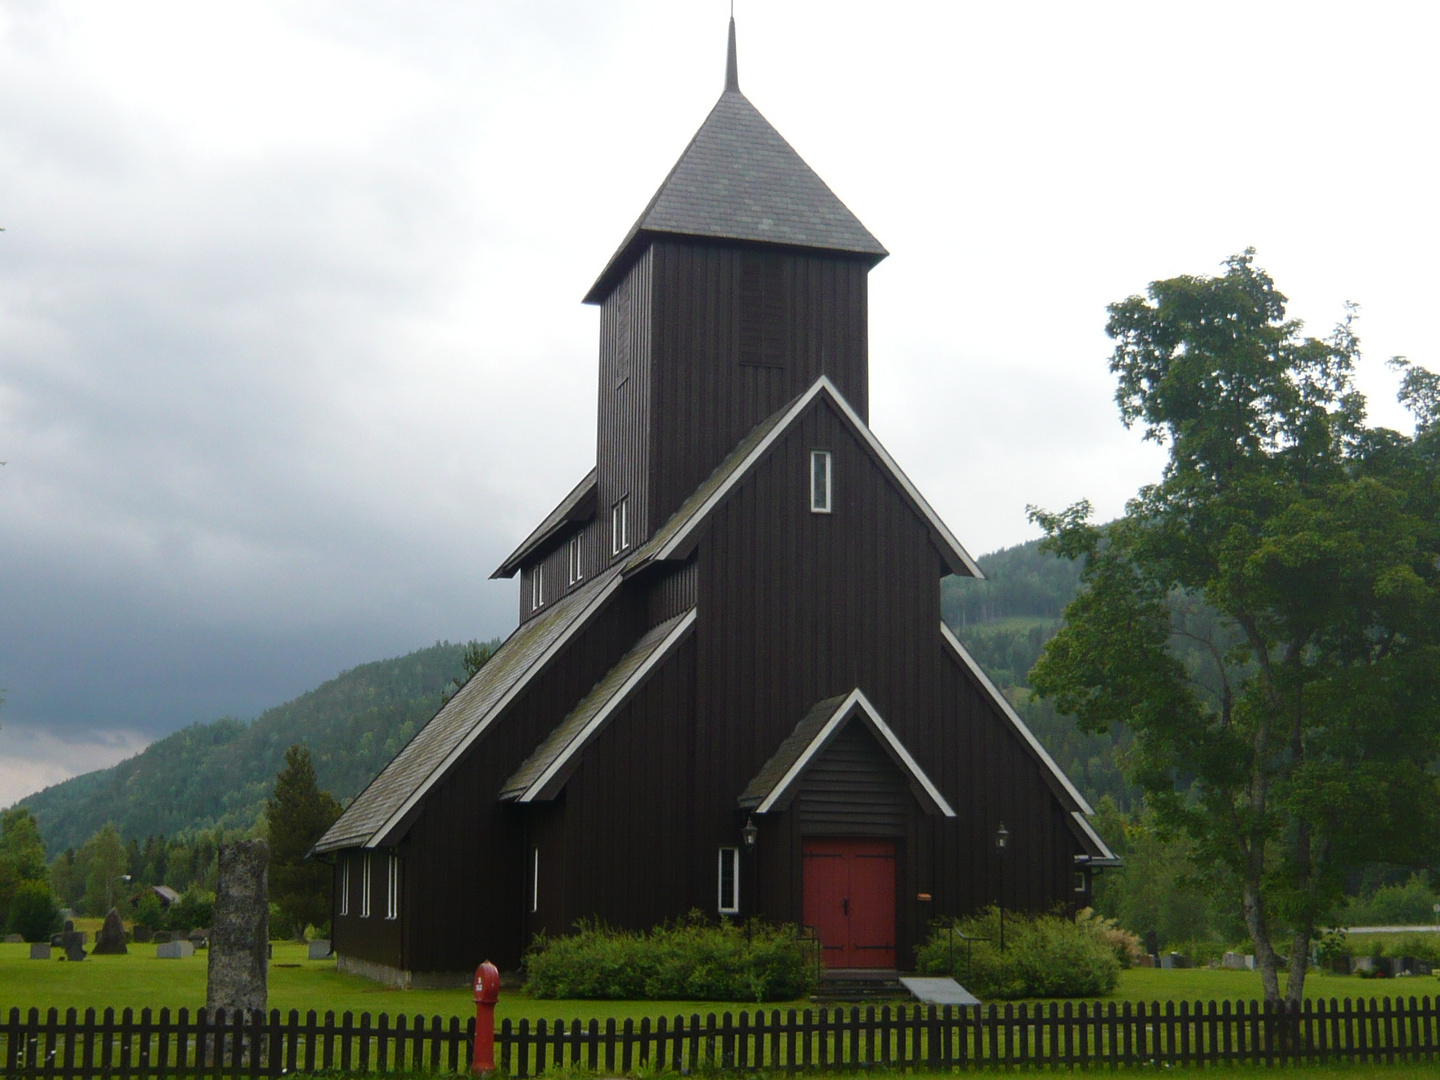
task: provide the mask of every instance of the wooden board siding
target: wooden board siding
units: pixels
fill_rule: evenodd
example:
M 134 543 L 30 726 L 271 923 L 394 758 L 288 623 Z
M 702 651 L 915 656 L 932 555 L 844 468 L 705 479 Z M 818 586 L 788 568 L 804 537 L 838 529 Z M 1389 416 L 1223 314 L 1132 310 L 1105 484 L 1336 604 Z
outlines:
M 904 836 L 909 818 L 920 810 L 908 782 L 860 719 L 853 716 L 807 769 L 798 784 L 791 808 L 805 836 Z
M 406 875 L 402 872 L 401 919 L 386 919 L 386 875 L 389 855 L 398 849 L 381 848 L 369 852 L 343 851 L 337 857 L 334 873 L 335 889 L 340 887 L 340 860 L 349 860 L 349 897 L 348 914 L 340 917 L 338 902 L 332 928 L 332 936 L 336 951 L 348 956 L 394 967 L 403 967 L 402 944 L 402 929 L 405 906 L 404 888 Z M 371 862 L 371 891 L 369 915 L 363 917 L 363 863 L 367 853 Z
M 756 260 L 757 251 L 732 246 L 668 241 L 653 243 L 653 327 L 651 333 L 654 372 L 648 426 L 651 477 L 646 534 L 664 521 L 753 426 L 808 388 L 822 374 L 828 375 L 862 417 L 868 416 L 867 262 L 855 259 L 770 249 L 763 258 L 776 264 L 783 289 L 744 289 L 745 267 Z M 778 294 L 784 305 L 783 357 L 762 339 L 763 365 L 741 362 L 752 357 L 742 349 L 742 322 L 773 323 L 762 309 L 757 319 L 742 318 L 742 294 L 763 305 Z
M 632 548 L 649 535 L 650 508 L 649 491 L 652 426 L 651 394 L 652 390 L 653 271 L 655 263 L 652 251 L 644 252 L 605 301 L 601 308 L 597 438 L 598 493 L 595 535 L 587 538 L 599 567 L 611 559 L 610 509 L 617 500 L 628 494 L 630 502 L 630 538 Z

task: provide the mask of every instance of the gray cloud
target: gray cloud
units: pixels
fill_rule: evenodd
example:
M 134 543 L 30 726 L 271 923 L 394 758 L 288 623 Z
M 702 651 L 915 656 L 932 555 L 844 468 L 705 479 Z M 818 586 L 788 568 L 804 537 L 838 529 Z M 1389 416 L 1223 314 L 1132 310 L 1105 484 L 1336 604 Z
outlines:
M 580 296 L 719 92 L 724 9 L 644 0 L 609 6 L 560 1 L 474 5 L 0 5 L 0 297 L 0 539 L 0 720 L 30 737 L 37 783 L 54 777 L 41 736 L 113 754 L 190 721 L 255 713 L 353 664 L 446 638 L 491 637 L 513 625 L 514 585 L 485 581 L 488 571 L 593 461 L 595 317 Z M 1432 13 L 1217 5 L 1194 13 L 1143 8 L 921 6 L 883 13 L 869 5 L 797 0 L 740 11 L 741 85 L 895 255 L 872 274 L 872 418 L 878 434 L 974 552 L 1026 539 L 1025 503 L 1059 506 L 1088 495 L 1108 514 L 1157 470 L 1158 456 L 1115 422 L 1103 306 L 1166 274 L 1205 271 L 1250 242 L 1318 329 L 1358 298 L 1370 353 L 1436 361 L 1433 148 L 1410 133 L 1435 129 Z M 1391 377 L 1375 362 L 1362 373 L 1380 418 L 1400 425 Z M 0 751 L 21 780 L 26 750 Z

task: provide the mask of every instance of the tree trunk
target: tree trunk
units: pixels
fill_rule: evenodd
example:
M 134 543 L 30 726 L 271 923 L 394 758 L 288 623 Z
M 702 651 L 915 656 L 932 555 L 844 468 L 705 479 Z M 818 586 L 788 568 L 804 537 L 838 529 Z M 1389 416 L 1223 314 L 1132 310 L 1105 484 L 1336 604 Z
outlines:
M 1308 930 L 1296 929 L 1292 935 L 1289 975 L 1286 994 L 1286 1003 L 1297 1008 L 1304 1001 L 1304 986 L 1308 962 L 1308 954 L 1312 935 Z
M 1261 973 L 1265 1000 L 1268 1004 L 1278 1005 L 1281 999 L 1278 984 L 1278 966 L 1277 957 L 1269 937 L 1268 924 L 1259 888 L 1259 876 L 1248 873 L 1242 887 L 1242 907 L 1245 920 L 1255 951 L 1256 965 Z

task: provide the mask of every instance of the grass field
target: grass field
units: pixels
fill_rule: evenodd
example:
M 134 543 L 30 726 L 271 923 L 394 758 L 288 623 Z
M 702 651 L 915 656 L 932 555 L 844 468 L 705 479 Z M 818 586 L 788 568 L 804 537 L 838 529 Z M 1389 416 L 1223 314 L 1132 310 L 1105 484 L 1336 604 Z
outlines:
M 206 953 L 181 960 L 157 960 L 153 946 L 132 946 L 128 956 L 94 956 L 81 963 L 29 961 L 27 945 L 0 945 L 0 1008 L 87 1008 L 195 1008 L 205 1001 Z M 275 943 L 268 990 L 271 1007 L 287 1011 L 398 1013 L 465 1017 L 473 1015 L 473 998 L 467 989 L 398 991 L 337 971 L 334 961 L 308 961 L 304 945 Z M 1122 973 L 1120 985 L 1105 1001 L 1247 1000 L 1260 997 L 1260 976 L 1251 972 L 1199 969 L 1178 970 L 1134 969 Z M 755 1003 L 677 1002 L 615 1002 L 536 1000 L 519 991 L 504 992 L 498 1010 L 498 1018 L 597 1019 L 754 1010 Z M 1440 978 L 1418 977 L 1384 981 L 1314 974 L 1307 978 L 1308 996 L 1330 998 L 1415 997 L 1440 995 Z M 808 1007 L 809 1001 L 763 1006 L 767 1008 Z

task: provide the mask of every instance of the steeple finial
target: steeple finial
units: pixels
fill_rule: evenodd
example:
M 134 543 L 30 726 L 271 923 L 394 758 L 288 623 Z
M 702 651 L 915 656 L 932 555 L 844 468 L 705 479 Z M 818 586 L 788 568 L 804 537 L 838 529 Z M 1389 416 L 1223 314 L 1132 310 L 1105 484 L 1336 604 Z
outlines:
M 735 23 L 732 10 L 729 27 L 725 84 L 725 92 L 739 92 L 737 59 L 736 54 L 736 34 Z

